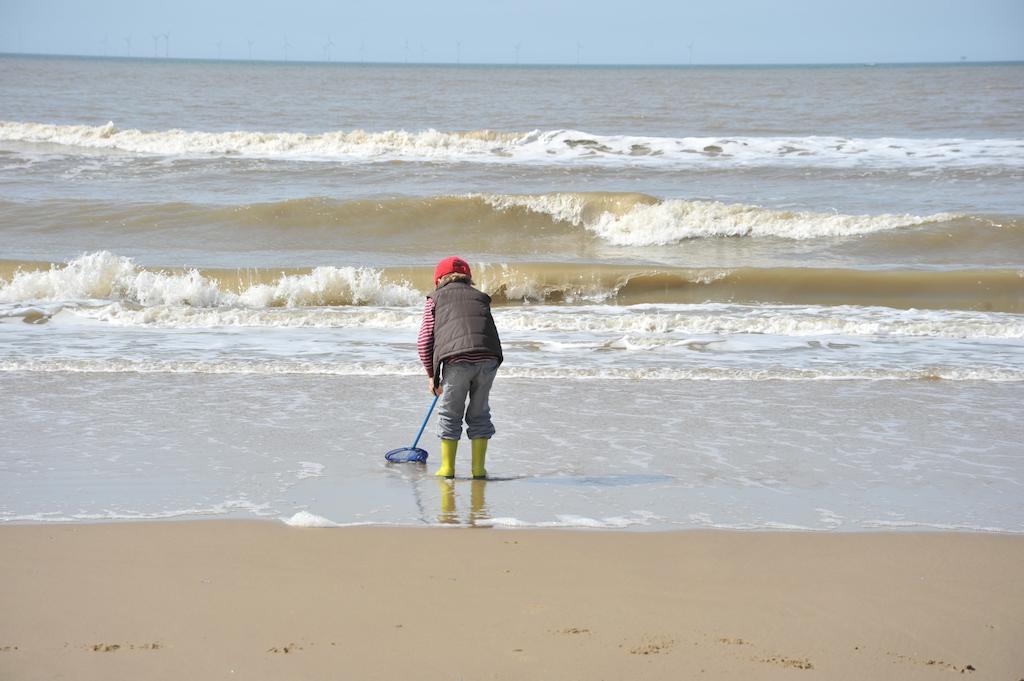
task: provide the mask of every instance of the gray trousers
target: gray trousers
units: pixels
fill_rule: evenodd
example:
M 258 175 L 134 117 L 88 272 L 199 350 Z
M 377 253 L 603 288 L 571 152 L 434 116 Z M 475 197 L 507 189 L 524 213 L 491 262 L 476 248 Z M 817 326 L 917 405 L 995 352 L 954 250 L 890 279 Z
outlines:
M 442 383 L 443 391 L 439 401 L 438 436 L 447 440 L 460 440 L 462 432 L 463 418 L 465 418 L 467 435 L 470 439 L 489 438 L 496 432 L 490 417 L 489 394 L 498 366 L 497 359 L 477 363 L 459 362 L 444 365 L 442 373 Z

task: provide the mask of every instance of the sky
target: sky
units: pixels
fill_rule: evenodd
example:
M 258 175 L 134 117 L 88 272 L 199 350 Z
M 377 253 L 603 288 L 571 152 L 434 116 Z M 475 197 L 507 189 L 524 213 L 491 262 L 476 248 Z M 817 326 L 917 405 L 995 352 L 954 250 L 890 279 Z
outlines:
M 689 64 L 860 63 L 1024 60 L 1024 0 L 635 0 L 628 2 L 569 0 L 437 0 L 382 0 L 359 2 L 340 0 L 163 0 L 0 0 L 0 52 L 189 58 L 333 61 L 465 63 L 623 64 Z

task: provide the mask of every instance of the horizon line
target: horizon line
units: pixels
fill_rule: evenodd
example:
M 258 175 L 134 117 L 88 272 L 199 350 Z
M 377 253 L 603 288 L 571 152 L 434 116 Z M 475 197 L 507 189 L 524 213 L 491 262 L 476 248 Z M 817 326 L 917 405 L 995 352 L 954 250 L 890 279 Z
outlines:
M 412 66 L 475 67 L 482 66 L 535 67 L 621 68 L 626 67 L 776 67 L 809 66 L 856 66 L 993 65 L 1024 64 L 1024 59 L 992 60 L 973 60 L 965 58 L 949 61 L 888 61 L 824 62 L 639 62 L 632 63 L 610 62 L 507 62 L 403 61 L 308 60 L 302 59 L 232 58 L 178 56 L 142 56 L 66 53 L 0 52 L 0 57 L 65 58 L 152 62 L 163 61 L 230 63 L 292 64 L 299 65 L 390 66 Z

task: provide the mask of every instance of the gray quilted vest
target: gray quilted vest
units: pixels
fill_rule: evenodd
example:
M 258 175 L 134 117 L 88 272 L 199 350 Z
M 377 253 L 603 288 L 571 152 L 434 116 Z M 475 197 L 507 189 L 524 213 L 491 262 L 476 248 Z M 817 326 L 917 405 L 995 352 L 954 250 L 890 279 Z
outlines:
M 428 294 L 434 301 L 434 334 L 433 367 L 435 382 L 439 379 L 439 369 L 443 361 L 454 356 L 471 353 L 491 353 L 502 363 L 503 357 L 500 339 L 490 309 L 491 297 L 463 282 L 452 282 Z

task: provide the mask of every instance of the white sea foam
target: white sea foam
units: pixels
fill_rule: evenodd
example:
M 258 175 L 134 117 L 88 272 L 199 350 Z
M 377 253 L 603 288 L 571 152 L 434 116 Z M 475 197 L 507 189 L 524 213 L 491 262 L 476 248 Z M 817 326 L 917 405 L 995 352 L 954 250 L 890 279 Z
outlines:
M 8 281 L 0 280 L 0 303 L 90 300 L 113 300 L 145 306 L 187 306 L 207 308 L 232 305 L 250 307 L 346 305 L 411 305 L 422 301 L 422 295 L 410 285 L 385 281 L 380 270 L 354 267 L 318 267 L 304 275 L 283 275 L 272 284 L 254 284 L 239 293 L 222 290 L 217 281 L 206 277 L 194 269 L 179 274 L 147 270 L 139 267 L 129 258 L 102 251 L 83 255 L 61 266 L 53 266 L 47 271 L 19 271 Z
M 1015 167 L 1024 166 L 1024 139 L 899 138 L 853 138 L 834 136 L 773 137 L 686 137 L 678 138 L 622 135 L 596 135 L 574 130 L 532 131 L 517 143 L 538 158 L 543 154 L 591 160 L 628 160 L 633 163 L 649 161 L 659 164 L 708 165 L 779 165 L 849 167 L 876 166 L 885 167 L 970 166 L 1005 165 Z
M 5 319 L 16 318 L 29 323 L 44 323 L 48 321 L 56 314 L 64 309 L 64 305 L 59 303 L 47 305 L 22 305 L 17 303 L 11 304 L 4 304 L 0 303 L 0 319 Z M 0 287 L 2 287 L 2 281 L 0 281 Z
M 397 130 L 374 132 L 359 130 L 318 133 L 249 131 L 209 132 L 180 130 L 148 131 L 116 128 L 113 121 L 101 126 L 73 125 L 57 125 L 41 123 L 0 121 L 0 140 L 48 144 L 172 156 L 244 155 L 265 158 L 303 158 L 349 160 L 368 160 L 392 158 L 443 159 L 492 155 L 522 139 L 525 135 L 482 131 L 451 133 L 430 129 L 416 132 Z
M 300 467 L 298 470 L 292 471 L 297 479 L 302 480 L 312 478 L 322 477 L 325 465 L 317 462 L 297 461 Z
M 339 524 L 326 518 L 307 511 L 300 511 L 288 518 L 282 519 L 285 524 L 294 527 L 319 528 L 334 527 L 338 527 Z
M 669 200 L 653 206 L 639 205 L 621 217 L 604 212 L 598 220 L 585 227 L 613 245 L 630 246 L 666 245 L 693 238 L 754 236 L 759 237 L 770 236 L 797 239 L 860 235 L 952 219 L 953 214 L 939 214 L 927 216 L 899 215 L 850 215 L 770 210 L 754 206 L 706 201 Z
M 689 525 L 695 527 L 723 530 L 751 531 L 756 530 L 767 530 L 793 532 L 806 532 L 832 528 L 821 528 L 776 521 L 767 521 L 761 520 L 749 522 L 726 522 L 713 519 L 709 513 L 702 512 L 688 514 Z
M 10 281 L 0 281 L 0 302 L 45 301 L 95 299 L 126 299 L 143 305 L 177 304 L 214 305 L 221 299 L 215 285 L 194 271 L 174 276 L 150 272 L 137 267 L 129 258 L 116 256 L 108 252 L 97 252 L 83 255 L 62 266 L 54 266 L 46 271 L 17 272 Z
M 543 306 L 496 308 L 494 314 L 498 327 L 504 332 L 553 334 L 642 335 L 661 342 L 677 342 L 679 335 L 721 335 L 754 334 L 797 337 L 838 336 L 849 338 L 890 336 L 965 339 L 1024 339 L 1024 315 L 950 310 L 904 310 L 876 307 L 836 306 L 735 305 L 710 303 L 706 304 L 611 306 Z M 35 312 L 48 319 L 58 312 L 102 321 L 119 326 L 151 326 L 157 328 L 206 328 L 229 327 L 271 328 L 319 328 L 401 330 L 414 331 L 421 321 L 421 307 L 394 308 L 358 307 L 270 308 L 225 307 L 207 308 L 162 305 L 140 309 L 119 302 L 96 306 L 54 305 L 43 308 L 16 304 L 10 309 L 0 308 L 0 317 L 18 317 Z
M 554 219 L 583 227 L 609 243 L 620 246 L 650 246 L 674 244 L 687 239 L 722 237 L 775 237 L 799 240 L 829 237 L 854 236 L 956 219 L 958 214 L 944 213 L 925 216 L 884 214 L 876 215 L 856 215 L 767 209 L 758 206 L 710 201 L 673 199 L 650 203 L 634 203 L 621 210 L 592 210 L 590 197 L 584 194 L 551 194 L 547 195 L 480 195 L 488 204 L 500 211 L 515 207 L 550 216 Z
M 947 338 L 991 338 L 1024 339 L 1024 315 L 960 311 L 900 310 L 880 307 L 696 304 L 692 305 L 647 305 L 604 307 L 543 307 L 498 310 L 496 315 L 500 328 L 511 331 L 531 331 L 572 333 L 665 335 L 669 334 L 716 335 L 755 334 L 804 337 L 833 335 L 851 337 L 904 336 Z
M 423 366 L 416 362 L 356 362 L 350 363 L 277 360 L 231 360 L 221 361 L 199 360 L 179 360 L 89 359 L 43 359 L 18 358 L 14 359 L 0 359 L 0 371 L 21 371 L 99 373 L 243 374 L 248 375 L 323 375 L 346 376 L 420 376 L 423 372 Z
M 253 307 L 327 305 L 410 305 L 422 302 L 423 296 L 409 284 L 384 282 L 380 271 L 370 268 L 340 267 L 322 267 L 314 268 L 309 274 L 297 275 L 284 275 L 272 284 L 260 284 L 252 286 L 240 294 L 237 299 L 240 303 Z
M 602 529 L 620 529 L 633 526 L 640 526 L 649 524 L 649 519 L 644 517 L 631 518 L 618 516 L 603 518 L 596 518 L 584 516 L 567 514 L 557 514 L 554 520 L 538 521 L 528 521 L 513 517 L 500 517 L 476 520 L 476 524 L 482 526 L 513 528 L 579 528 Z
M 26 514 L 12 514 L 1 519 L 5 522 L 26 522 L 61 523 L 134 520 L 166 520 L 179 518 L 244 514 L 260 517 L 268 517 L 273 515 L 269 504 L 252 502 L 243 495 L 239 498 L 228 500 L 207 506 L 141 511 L 143 510 L 110 508 L 97 512 L 79 512 L 71 513 L 49 512 Z
M 575 380 L 712 381 L 895 380 L 932 380 L 1009 382 L 1024 381 L 1024 367 L 960 367 L 939 365 L 923 368 L 863 368 L 839 366 L 814 368 L 774 367 L 765 368 L 717 366 L 673 367 L 542 366 L 504 366 L 501 373 L 506 378 Z M 282 360 L 189 360 L 185 361 L 167 360 L 19 358 L 0 359 L 0 371 L 14 372 L 222 374 L 256 375 L 403 376 L 421 376 L 423 367 L 414 362 L 355 362 L 349 363 Z
M 842 516 L 829 509 L 823 508 L 816 508 L 814 509 L 818 516 L 818 522 L 824 527 L 832 530 L 840 528 L 844 524 L 845 518 Z
M 663 517 L 637 512 L 637 517 L 622 517 L 594 518 L 583 516 L 557 515 L 556 520 L 544 521 L 528 521 L 513 517 L 501 517 L 476 521 L 476 525 L 511 528 L 578 528 L 611 529 L 665 524 L 678 528 L 695 528 L 736 531 L 827 532 L 838 531 L 843 524 L 841 517 L 831 512 L 816 508 L 819 513 L 819 526 L 767 520 L 754 520 L 747 522 L 731 522 L 714 519 L 710 514 L 702 512 L 688 514 L 685 521 L 679 519 L 672 521 Z M 977 532 L 1007 534 L 1024 534 L 1024 530 L 1001 526 L 960 523 L 943 523 L 920 521 L 892 521 L 867 519 L 861 521 L 855 526 L 868 530 L 925 530 Z
M 32 122 L 0 121 L 0 141 L 98 149 L 166 156 L 212 156 L 240 155 L 264 158 L 315 159 L 345 162 L 400 160 L 422 160 L 452 162 L 533 163 L 601 163 L 667 166 L 778 165 L 844 167 L 905 167 L 914 168 L 992 166 L 1024 167 L 1024 139 L 897 138 L 853 138 L 829 136 L 782 137 L 662 137 L 592 134 L 575 130 L 558 130 L 523 132 L 496 132 L 492 131 L 446 132 L 435 130 L 335 131 L 316 134 L 238 130 L 225 132 L 119 129 L 111 122 L 100 126 L 66 125 Z
M 334 307 L 290 308 L 253 308 L 245 307 L 195 308 L 184 306 L 157 306 L 138 309 L 118 302 L 100 306 L 67 307 L 72 314 L 99 320 L 120 326 L 149 326 L 159 328 L 206 328 L 229 327 L 274 328 L 353 328 L 376 329 L 416 329 L 423 315 L 420 308 Z M 10 316 L 20 316 L 11 311 Z M 5 315 L 0 309 L 0 317 Z
M 942 523 L 905 520 L 894 521 L 884 520 L 869 520 L 861 521 L 861 527 L 865 529 L 874 530 L 919 530 L 960 531 L 994 533 L 1024 534 L 1024 530 L 1005 527 L 1001 526 L 981 525 L 965 523 Z

